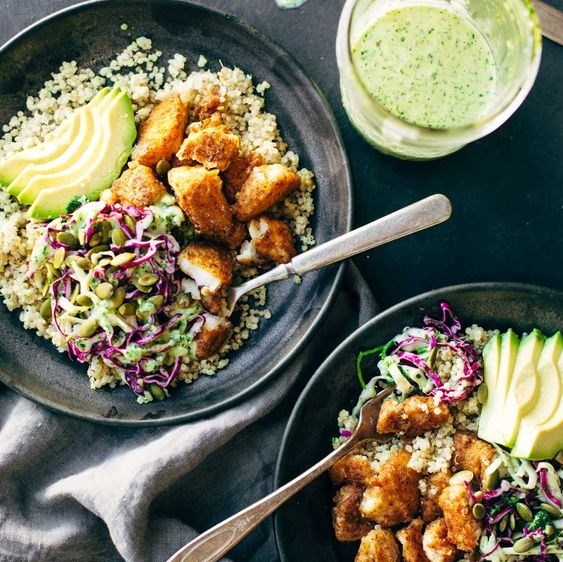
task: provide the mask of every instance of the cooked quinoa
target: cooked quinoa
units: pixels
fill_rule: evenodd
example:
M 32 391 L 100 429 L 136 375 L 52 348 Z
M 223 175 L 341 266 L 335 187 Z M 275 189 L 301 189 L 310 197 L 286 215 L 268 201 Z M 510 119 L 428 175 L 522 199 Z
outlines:
M 166 61 L 148 38 L 140 36 L 106 66 L 97 71 L 79 67 L 75 61 L 63 62 L 59 69 L 37 94 L 26 99 L 26 111 L 19 111 L 2 128 L 3 136 L 0 140 L 0 159 L 43 142 L 74 110 L 90 101 L 103 86 L 117 85 L 131 97 L 137 124 L 145 120 L 153 107 L 171 93 L 178 93 L 183 102 L 193 106 L 212 94 L 220 96 L 223 123 L 240 137 L 242 155 L 255 150 L 266 164 L 281 163 L 296 172 L 300 178 L 300 187 L 274 209 L 274 214 L 287 222 L 299 242 L 297 250 L 304 251 L 315 243 L 310 221 L 314 211 L 313 192 L 315 186 L 312 172 L 299 166 L 299 156 L 287 147 L 279 132 L 275 115 L 265 111 L 264 92 L 270 87 L 266 81 L 253 85 L 253 78 L 238 68 L 221 67 L 218 73 L 204 69 L 208 62 L 203 54 L 195 63 L 196 70 L 190 71 L 187 67 L 188 60 L 181 54 L 176 54 Z M 21 309 L 20 318 L 24 327 L 51 341 L 60 352 L 66 351 L 66 343 L 51 323 L 42 318 L 38 311 L 44 296 L 29 278 L 27 262 L 37 239 L 45 234 L 44 224 L 29 222 L 25 208 L 4 191 L 0 190 L 0 293 L 9 310 Z M 258 329 L 261 320 L 271 318 L 271 311 L 267 308 L 265 287 L 242 299 L 240 306 L 240 321 L 218 353 L 207 359 L 197 361 L 193 359 L 183 362 L 178 379 L 188 383 L 194 381 L 200 374 L 213 375 L 228 364 L 228 354 L 241 348 L 254 330 Z M 121 378 L 100 361 L 93 360 L 88 370 L 91 387 L 96 388 L 106 385 L 113 387 L 122 384 Z M 235 264 L 235 282 L 256 274 L 258 269 Z

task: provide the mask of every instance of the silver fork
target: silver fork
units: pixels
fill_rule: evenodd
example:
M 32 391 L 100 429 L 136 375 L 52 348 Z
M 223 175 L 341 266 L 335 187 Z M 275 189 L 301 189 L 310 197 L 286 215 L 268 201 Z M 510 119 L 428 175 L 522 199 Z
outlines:
M 285 279 L 296 275 L 300 276 L 306 273 L 338 262 L 378 246 L 443 222 L 451 216 L 452 208 L 448 198 L 440 194 L 435 194 L 383 217 L 298 255 L 286 264 L 282 264 L 238 286 L 230 287 L 227 292 L 227 303 L 228 315 L 231 316 L 237 302 L 243 295 L 268 283 Z
M 370 441 L 376 441 L 382 443 L 389 441 L 393 435 L 381 435 L 376 431 L 377 421 L 382 402 L 392 393 L 393 388 L 387 388 L 369 400 L 362 406 L 357 427 L 352 434 L 342 445 L 309 469 L 272 493 L 203 533 L 172 555 L 167 562 L 215 562 L 232 548 L 269 515 L 301 489 L 339 460 L 363 443 Z

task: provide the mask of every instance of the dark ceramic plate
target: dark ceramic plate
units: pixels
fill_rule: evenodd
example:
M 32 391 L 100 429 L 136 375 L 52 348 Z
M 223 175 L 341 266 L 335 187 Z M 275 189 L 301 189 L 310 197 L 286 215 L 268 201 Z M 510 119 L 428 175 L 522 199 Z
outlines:
M 378 315 L 344 341 L 319 368 L 301 395 L 292 413 L 285 432 L 278 460 L 275 480 L 276 488 L 304 471 L 331 451 L 331 438 L 337 434 L 337 419 L 339 410 L 353 408 L 361 390 L 355 373 L 355 359 L 358 351 L 386 342 L 405 327 L 419 325 L 426 314 L 439 318 L 439 303 L 444 300 L 450 303 L 465 327 L 477 323 L 485 328 L 505 330 L 510 326 L 520 333 L 537 327 L 551 334 L 563 327 L 563 292 L 526 285 L 499 283 L 485 283 L 450 287 L 426 293 L 395 306 Z M 303 560 L 321 560 L 325 562 L 353 562 L 359 543 L 338 543 L 333 535 L 330 510 L 334 491 L 326 474 L 304 489 L 278 511 L 275 518 L 276 539 L 282 562 L 299 562 Z
M 197 69 L 196 63 L 201 53 L 207 58 L 211 69 L 218 69 L 220 60 L 226 66 L 236 65 L 254 76 L 256 83 L 266 80 L 272 85 L 266 94 L 267 110 L 276 114 L 283 137 L 301 157 L 301 165 L 316 172 L 314 231 L 319 244 L 347 231 L 351 223 L 351 181 L 347 160 L 331 111 L 321 93 L 289 55 L 264 35 L 234 17 L 180 1 L 112 1 L 87 3 L 58 13 L 22 32 L 0 50 L 0 123 L 4 123 L 17 111 L 25 108 L 26 95 L 37 91 L 64 60 L 76 60 L 80 66 L 102 67 L 135 38 L 142 35 L 150 37 L 155 48 L 162 50 L 164 62 L 175 52 L 185 54 L 189 68 Z M 73 364 L 32 333 L 22 329 L 16 313 L 10 313 L 0 304 L 0 380 L 24 395 L 56 410 L 90 420 L 116 424 L 149 425 L 184 421 L 208 415 L 234 403 L 274 377 L 298 351 L 328 309 L 341 275 L 341 268 L 334 267 L 304 276 L 302 285 L 297 287 L 289 280 L 269 287 L 268 303 L 274 318 L 262 323 L 244 349 L 230 356 L 231 363 L 215 377 L 203 377 L 191 385 L 179 385 L 170 400 L 140 406 L 129 389 L 90 391 L 84 366 Z M 126 32 L 119 28 L 125 21 L 129 25 Z

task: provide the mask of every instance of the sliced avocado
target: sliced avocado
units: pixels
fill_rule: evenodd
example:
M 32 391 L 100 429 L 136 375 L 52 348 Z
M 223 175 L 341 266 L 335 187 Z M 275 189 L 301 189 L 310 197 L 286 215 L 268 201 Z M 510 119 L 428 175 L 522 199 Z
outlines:
M 563 447 L 563 412 L 562 408 L 563 386 L 563 336 L 560 331 L 545 341 L 538 363 L 539 396 L 532 410 L 522 418 L 520 426 L 512 452 L 513 456 L 535 460 L 554 457 Z
M 484 377 L 483 384 L 485 384 L 488 390 L 486 402 L 483 404 L 479 424 L 479 436 L 481 436 L 481 427 L 485 428 L 488 426 L 492 411 L 493 391 L 496 386 L 500 362 L 501 336 L 495 333 L 489 340 L 483 349 L 482 353 L 484 369 Z
M 9 166 L 10 170 L 15 172 L 24 158 L 27 162 L 11 180 L 6 189 L 11 195 L 18 196 L 28 185 L 30 181 L 60 170 L 74 161 L 88 145 L 88 135 L 91 128 L 90 122 L 92 118 L 91 109 L 99 106 L 106 97 L 110 89 L 105 87 L 85 106 L 74 112 L 68 119 L 66 124 L 68 128 L 64 130 L 64 134 L 55 135 L 43 143 L 25 156 L 15 155 L 15 162 L 7 161 L 3 166 Z M 23 159 L 18 161 L 18 156 Z
M 519 345 L 519 338 L 511 328 L 500 336 L 500 354 L 497 374 L 490 373 L 489 381 L 491 385 L 487 384 L 488 388 L 488 396 L 487 401 L 483 406 L 483 410 L 488 410 L 483 418 L 483 412 L 482 413 L 479 425 L 478 436 L 491 443 L 496 443 L 499 436 L 499 428 L 505 423 L 504 414 L 504 407 L 511 382 L 515 363 Z
M 537 328 L 522 338 L 518 350 L 511 382 L 504 407 L 503 416 L 504 422 L 498 429 L 497 443 L 511 447 L 514 443 L 520 424 L 520 420 L 532 410 L 538 399 L 540 391 L 540 384 L 538 372 L 538 363 L 545 341 L 545 337 Z
M 117 93 L 113 90 L 102 97 L 100 103 L 93 106 L 85 106 L 77 136 L 71 146 L 55 161 L 34 168 L 32 164 L 21 173 L 20 177 L 27 174 L 25 187 L 19 193 L 17 197 L 20 202 L 27 205 L 31 205 L 42 190 L 64 185 L 83 172 L 85 166 L 91 165 L 99 151 L 97 140 L 100 130 L 100 124 L 103 120 L 103 115 L 108 111 Z M 28 174 L 28 168 L 32 168 Z
M 57 182 L 46 183 L 38 193 L 30 210 L 31 217 L 35 219 L 50 219 L 65 213 L 68 204 L 73 198 L 85 196 L 90 200 L 96 200 L 102 191 L 110 186 L 120 173 L 130 155 L 136 135 L 136 129 L 131 101 L 126 93 L 115 88 L 107 95 L 112 100 L 103 112 L 99 111 L 95 118 L 90 145 L 72 167 L 73 175 L 57 175 Z M 59 180 L 64 177 L 64 181 Z

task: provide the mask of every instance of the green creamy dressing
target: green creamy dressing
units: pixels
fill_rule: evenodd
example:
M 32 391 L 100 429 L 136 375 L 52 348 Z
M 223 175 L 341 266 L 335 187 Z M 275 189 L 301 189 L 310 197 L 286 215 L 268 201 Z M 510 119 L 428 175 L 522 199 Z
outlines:
M 496 70 L 492 53 L 484 38 L 469 21 L 452 11 L 426 5 L 410 5 L 386 12 L 373 22 L 361 36 L 353 49 L 353 62 L 361 80 L 370 95 L 389 111 L 403 120 L 420 126 L 432 128 L 447 128 L 469 124 L 484 115 L 494 95 Z

